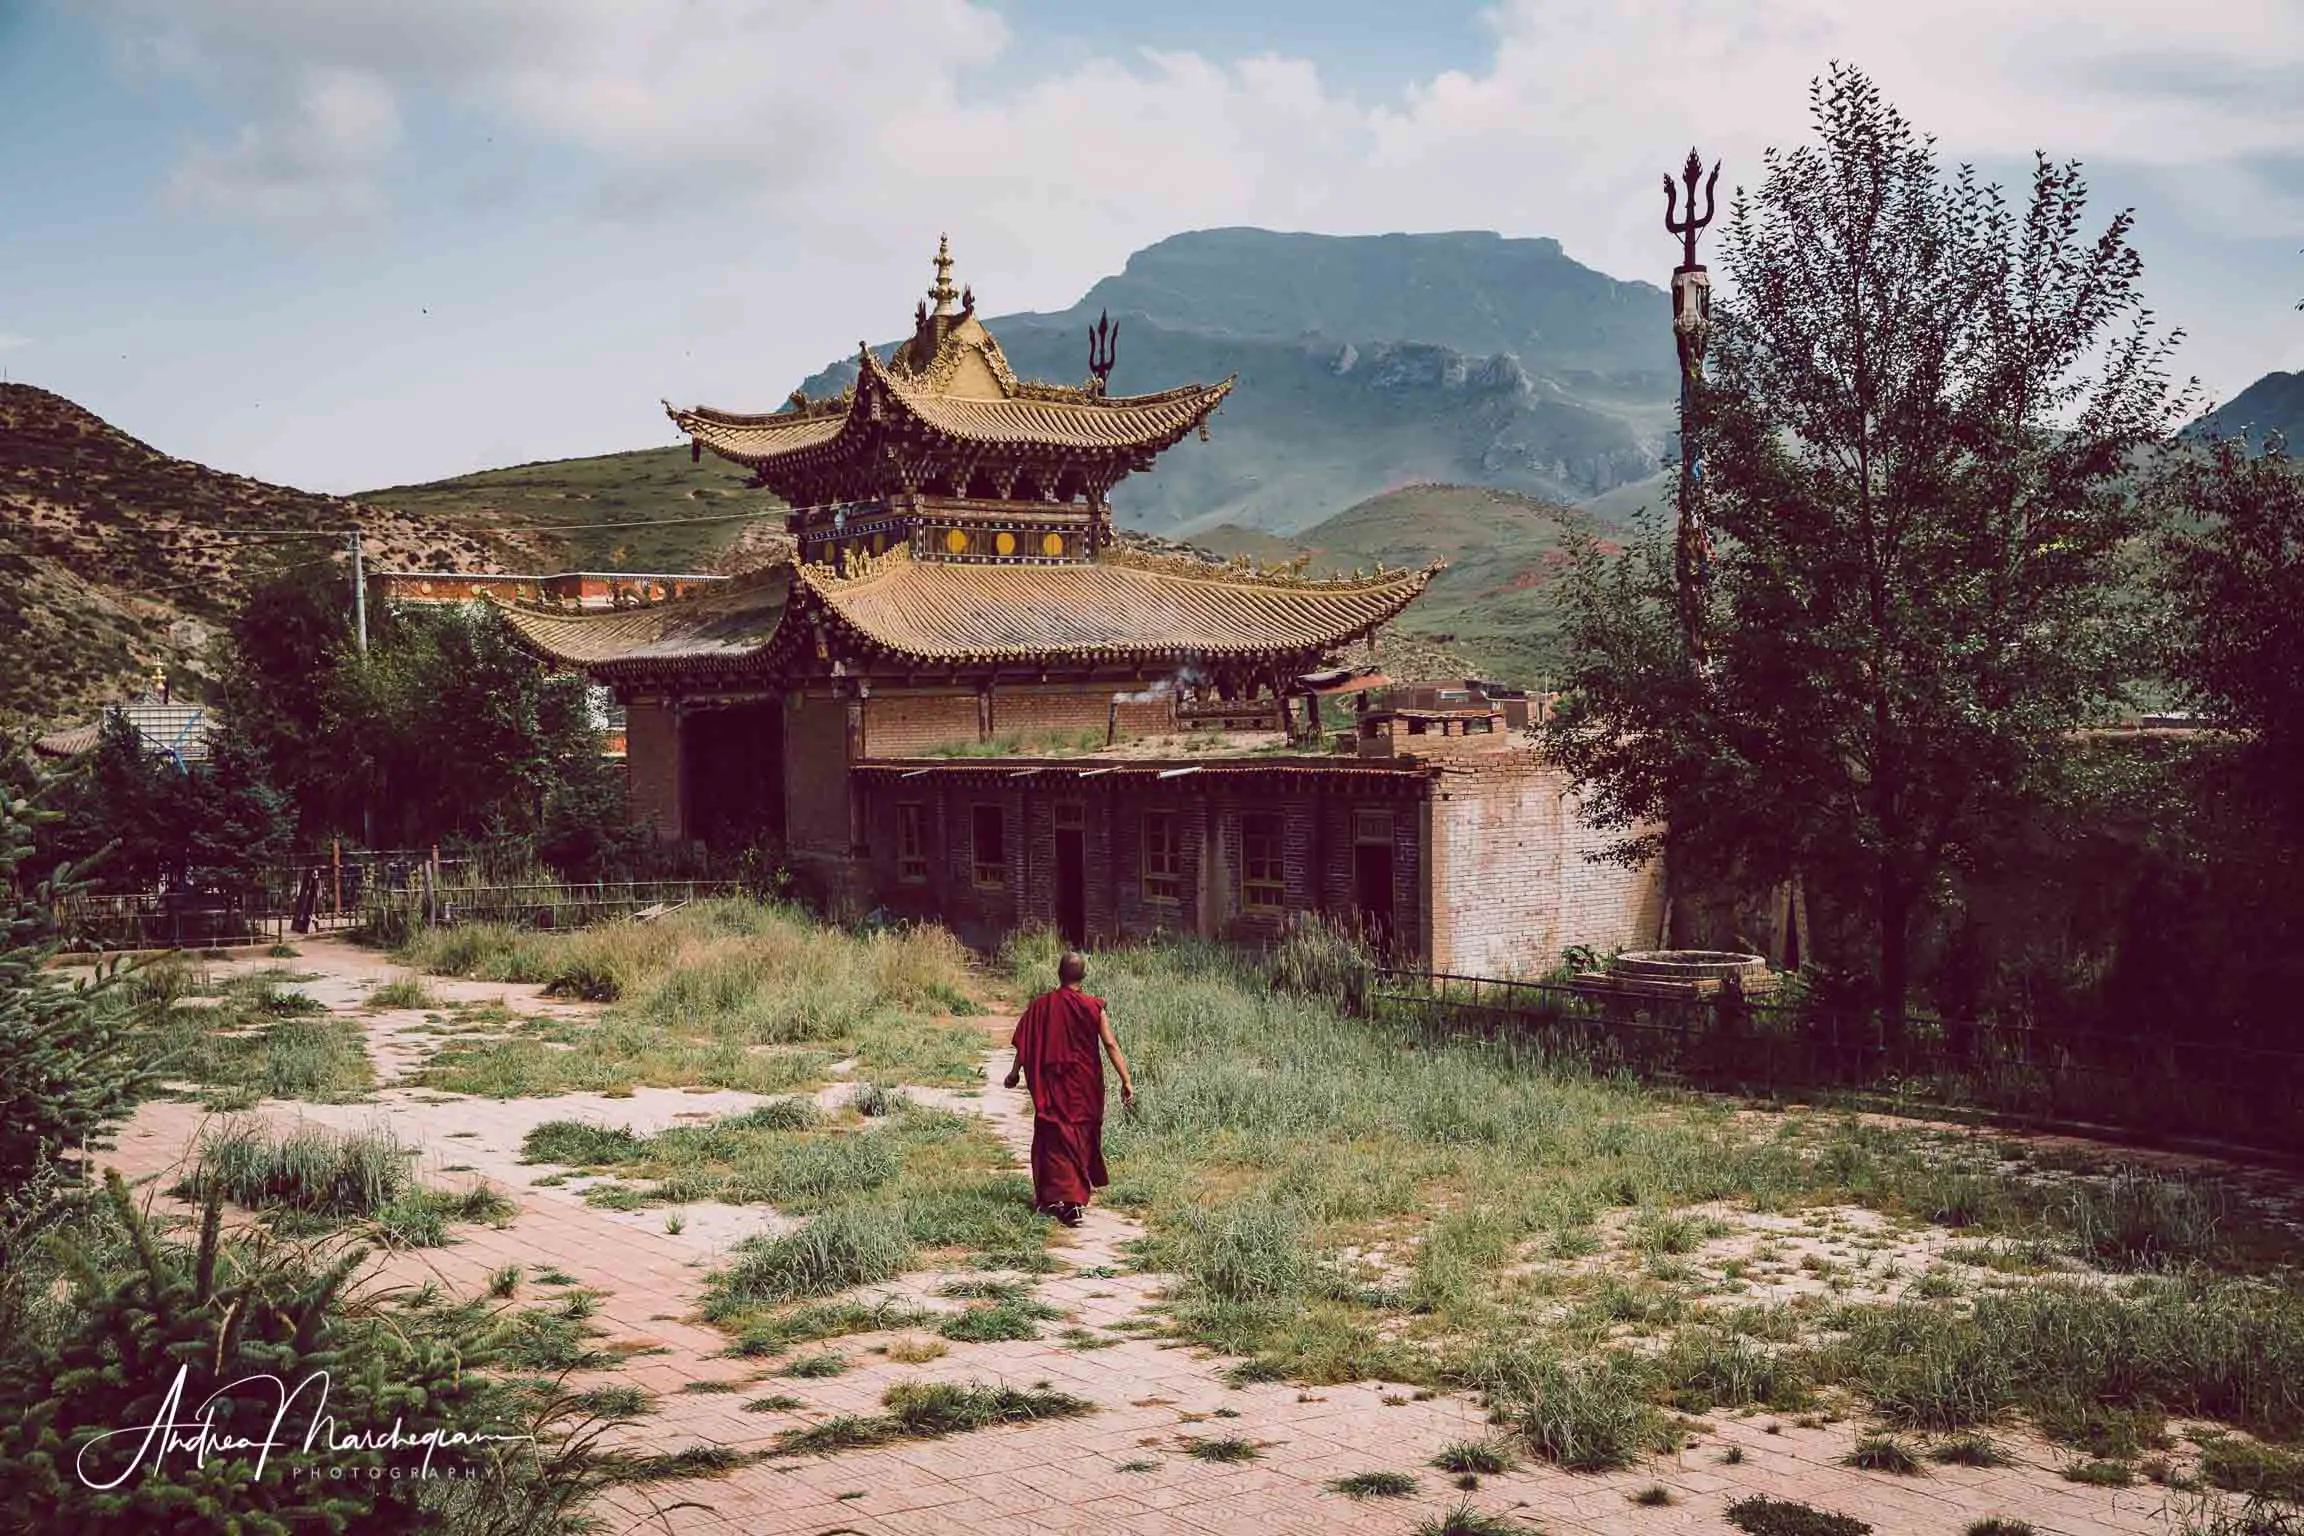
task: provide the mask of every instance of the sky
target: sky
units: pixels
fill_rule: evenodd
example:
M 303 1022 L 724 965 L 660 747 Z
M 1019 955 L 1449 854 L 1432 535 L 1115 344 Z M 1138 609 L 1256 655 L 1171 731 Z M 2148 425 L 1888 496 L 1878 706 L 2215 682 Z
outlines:
M 1338 233 L 1473 229 L 1560 239 L 1570 256 L 1618 277 L 1665 281 L 1678 248 L 1660 229 L 1661 178 L 1695 144 L 1726 162 L 1721 188 L 1758 182 L 1762 151 L 1811 141 L 1807 84 L 1836 60 L 1864 68 L 1952 161 L 2020 185 L 2035 150 L 2086 162 L 2100 216 L 2133 205 L 2153 310 L 2188 336 L 2177 359 L 2214 402 L 2304 353 L 2304 0 L 1909 0 L 1893 5 L 1827 0 L 1171 0 L 1125 6 L 1081 0 L 0 0 L 0 371 L 63 393 L 167 452 L 282 483 L 342 492 L 677 440 L 658 400 L 767 410 L 825 362 L 905 331 L 941 232 L 988 313 L 1062 309 L 1142 246 L 1185 229 L 1238 225 Z

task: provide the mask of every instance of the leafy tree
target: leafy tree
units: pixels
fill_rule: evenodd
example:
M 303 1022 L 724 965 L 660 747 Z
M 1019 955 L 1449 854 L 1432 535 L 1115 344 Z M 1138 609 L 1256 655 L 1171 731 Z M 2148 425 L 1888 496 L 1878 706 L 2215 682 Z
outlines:
M 271 786 L 252 747 L 223 734 L 211 738 L 208 760 L 182 764 L 150 748 L 124 716 L 115 711 L 106 717 L 86 767 L 63 787 L 58 814 L 38 840 L 44 856 L 51 860 L 87 860 L 108 849 L 103 868 L 110 885 L 144 888 L 164 879 L 177 884 L 234 883 L 286 854 L 293 825 L 286 798 Z
M 80 1150 L 107 1145 L 106 1136 L 129 1112 L 151 1079 L 138 1064 L 132 1014 L 105 995 L 116 973 L 103 972 L 74 983 L 47 967 L 59 949 L 57 910 L 64 901 L 84 888 L 88 861 L 55 865 L 39 859 L 34 831 L 57 816 L 51 805 L 62 784 L 26 760 L 0 761 L 0 1196 L 11 1195 Z
M 477 605 L 411 606 L 371 611 L 370 651 L 357 654 L 339 578 L 291 572 L 255 590 L 233 625 L 221 660 L 223 733 L 252 747 L 264 775 L 286 792 L 307 840 L 345 834 L 413 847 L 462 839 L 522 840 L 575 873 L 613 860 L 626 844 L 620 777 L 602 755 L 603 740 L 582 679 L 547 672 L 516 644 L 499 614 Z
M 371 750 L 381 801 L 378 829 L 417 844 L 452 838 L 535 839 L 546 832 L 556 802 L 582 801 L 606 811 L 613 789 L 613 768 L 602 756 L 604 741 L 582 678 L 547 671 L 517 645 L 499 613 L 479 606 L 406 607 L 386 615 L 371 651 L 367 686 Z
M 1615 561 L 1586 553 L 1567 589 L 1573 662 L 1549 742 L 1631 858 L 1669 849 L 1676 880 L 1761 886 L 1800 872 L 1811 891 L 1868 928 L 1874 984 L 1892 1041 L 1903 1031 L 1914 925 L 1950 871 L 1983 862 L 2040 784 L 2058 770 L 2066 733 L 2119 695 L 2133 668 L 2114 567 L 2144 519 L 2119 482 L 2133 453 L 2162 439 L 2184 404 L 2165 376 L 2169 348 L 2141 304 L 2129 212 L 2084 237 L 2085 186 L 2076 166 L 2038 158 L 2022 215 L 1965 167 L 1943 179 L 1933 149 L 1858 70 L 1837 66 L 1811 90 L 1820 145 L 1768 154 L 1758 193 L 1737 192 L 1722 249 L 1733 292 L 1716 306 L 1712 366 L 1695 414 L 1717 557 L 1706 588 L 1707 662 L 1692 663 L 1674 632 L 1671 562 L 1656 533 Z
M 2158 589 L 2171 623 L 2165 658 L 2172 679 L 2187 702 L 2237 731 L 2258 792 L 2285 813 L 2291 835 L 2304 834 L 2304 472 L 2275 435 L 2252 457 L 2243 438 L 2214 438 L 2199 453 L 2170 457 L 2148 484 L 2147 498 L 2168 520 Z
M 253 587 L 218 646 L 220 732 L 250 746 L 266 777 L 286 795 L 306 841 L 360 829 L 362 808 L 375 787 L 367 735 L 359 727 L 363 711 L 349 604 L 340 574 L 325 568 L 287 571 Z

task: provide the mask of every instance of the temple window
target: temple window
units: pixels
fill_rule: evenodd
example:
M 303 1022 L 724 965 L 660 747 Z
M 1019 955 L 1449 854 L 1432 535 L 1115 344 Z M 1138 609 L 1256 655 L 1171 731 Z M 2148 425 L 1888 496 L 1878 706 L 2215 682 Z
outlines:
M 925 806 L 919 803 L 900 803 L 896 808 L 896 845 L 898 878 L 904 882 L 925 883 L 929 874 L 925 830 Z
M 1181 903 L 1183 889 L 1182 862 L 1175 815 L 1173 811 L 1153 810 L 1144 812 L 1142 818 L 1143 847 L 1142 888 L 1144 899 L 1155 902 Z
M 973 881 L 977 886 L 987 888 L 1005 888 L 1007 875 L 1004 810 L 999 805 L 976 805 L 972 812 L 972 853 Z
M 1242 862 L 1241 900 L 1243 908 L 1253 911 L 1277 911 L 1285 906 L 1284 818 L 1278 813 L 1253 812 L 1241 816 Z

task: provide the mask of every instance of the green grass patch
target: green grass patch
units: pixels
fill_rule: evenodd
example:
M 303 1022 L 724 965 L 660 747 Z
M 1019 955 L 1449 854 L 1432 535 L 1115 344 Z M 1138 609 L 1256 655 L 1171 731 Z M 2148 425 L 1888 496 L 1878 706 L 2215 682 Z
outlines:
M 1795 1501 L 1753 1496 L 1732 1502 L 1724 1512 L 1726 1520 L 1749 1536 L 1864 1536 L 1872 1530 L 1871 1524 L 1847 1515 L 1823 1510 Z
M 894 1385 L 883 1396 L 884 1413 L 877 1416 L 843 1416 L 781 1434 L 774 1445 L 779 1454 L 834 1454 L 841 1450 L 881 1445 L 903 1440 L 940 1438 L 1002 1424 L 1077 1416 L 1093 1411 L 1093 1403 L 1059 1392 L 970 1383 L 911 1383 Z
M 1325 1484 L 1329 1491 L 1355 1499 L 1408 1497 L 1418 1492 L 1418 1480 L 1411 1475 L 1395 1471 L 1371 1471 L 1341 1477 Z
M 1039 1323 L 1062 1315 L 1054 1308 L 1023 1297 L 1009 1297 L 989 1304 L 969 1307 L 940 1321 L 937 1330 L 944 1338 L 957 1342 L 985 1342 L 1031 1340 L 1040 1337 Z
M 1453 1442 L 1443 1447 L 1431 1460 L 1430 1465 L 1440 1470 L 1457 1474 L 1502 1475 L 1514 1470 L 1517 1461 L 1508 1447 L 1494 1440 Z
M 365 999 L 367 1006 L 377 1010 L 436 1010 L 445 1006 L 439 995 L 426 986 L 421 976 L 411 973 L 399 975 L 371 989 Z
M 785 1235 L 749 1238 L 737 1246 L 733 1263 L 710 1279 L 705 1306 L 706 1316 L 722 1321 L 749 1307 L 836 1294 L 851 1287 L 893 1280 L 911 1264 L 916 1250 L 905 1229 L 901 1212 L 886 1207 L 856 1206 L 817 1216 Z
M 1180 1443 L 1180 1450 L 1193 1458 L 1211 1463 L 1234 1464 L 1260 1459 L 1263 1448 L 1255 1441 L 1235 1435 L 1216 1437 L 1185 1437 Z
M 1845 1458 L 1846 1464 L 1863 1470 L 1881 1472 L 1902 1476 L 1919 1476 L 1926 1470 L 1919 1455 L 1903 1442 L 1892 1436 L 1872 1435 L 1861 1438 Z
M 793 1358 L 782 1367 L 778 1374 L 799 1379 L 824 1379 L 844 1374 L 849 1368 L 849 1361 L 839 1354 L 827 1351 Z
M 1426 1519 L 1416 1527 L 1416 1536 L 1527 1536 L 1531 1529 L 1528 1525 L 1477 1509 L 1465 1501 L 1454 1508 Z

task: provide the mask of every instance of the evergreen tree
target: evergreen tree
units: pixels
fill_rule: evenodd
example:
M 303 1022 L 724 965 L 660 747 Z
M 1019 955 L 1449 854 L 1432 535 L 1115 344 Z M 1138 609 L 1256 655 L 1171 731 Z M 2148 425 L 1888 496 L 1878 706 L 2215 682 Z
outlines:
M 17 1190 L 78 1152 L 109 1145 L 107 1134 L 127 1115 L 152 1078 L 137 1062 L 132 1015 L 110 991 L 118 975 L 108 970 L 71 982 L 47 966 L 59 950 L 58 908 L 85 887 L 88 861 L 44 864 L 36 849 L 35 830 L 57 815 L 50 806 L 60 782 L 23 758 L 0 761 L 0 1196 Z
M 1715 306 L 1712 360 L 1695 419 L 1717 559 L 1707 586 L 1708 663 L 1691 663 L 1675 633 L 1672 563 L 1655 539 L 1613 562 L 1587 558 L 1567 588 L 1572 668 L 1548 741 L 1633 858 L 1668 848 L 1675 881 L 1763 887 L 1799 872 L 1813 897 L 1866 928 L 1873 987 L 1892 1041 L 1902 1034 L 1915 925 L 1952 871 L 1982 864 L 2062 760 L 2066 733 L 2117 698 L 2133 672 L 2134 622 L 2122 610 L 2114 566 L 2144 520 L 2119 482 L 2133 454 L 2162 439 L 2182 407 L 2164 372 L 2169 347 L 2142 308 L 2128 212 L 2084 237 L 2085 187 L 2077 168 L 2038 159 L 2022 215 L 1964 167 L 1944 180 L 1932 148 L 1858 70 L 1836 66 L 1811 92 L 1821 145 L 1768 154 L 1758 192 L 1737 194 L 1722 249 L 1732 291 Z

